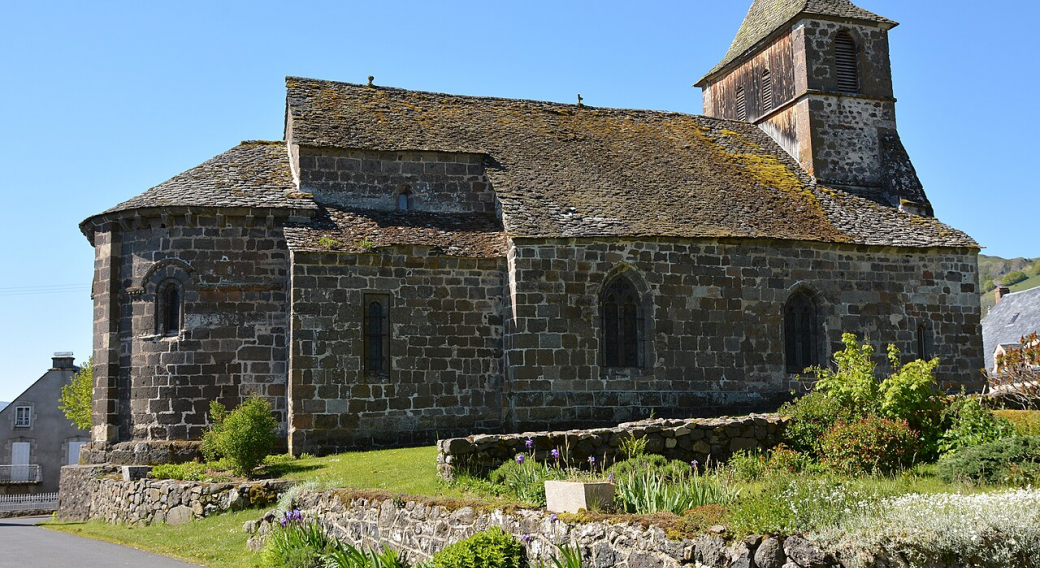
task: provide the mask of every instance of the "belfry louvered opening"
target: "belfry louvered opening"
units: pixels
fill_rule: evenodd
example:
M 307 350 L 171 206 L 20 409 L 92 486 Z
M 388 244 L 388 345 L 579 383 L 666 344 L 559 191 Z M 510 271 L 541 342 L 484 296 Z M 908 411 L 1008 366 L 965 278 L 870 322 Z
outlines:
M 837 80 L 837 87 L 840 92 L 853 93 L 859 93 L 858 52 L 856 42 L 847 31 L 842 31 L 835 36 L 835 65 Z
M 773 100 L 773 93 L 771 77 L 769 70 L 764 70 L 762 76 L 761 90 L 762 108 L 763 113 L 767 113 L 772 110 L 774 105 Z
M 747 121 L 747 110 L 745 90 L 743 87 L 738 87 L 736 95 L 737 115 L 737 119 L 743 121 Z

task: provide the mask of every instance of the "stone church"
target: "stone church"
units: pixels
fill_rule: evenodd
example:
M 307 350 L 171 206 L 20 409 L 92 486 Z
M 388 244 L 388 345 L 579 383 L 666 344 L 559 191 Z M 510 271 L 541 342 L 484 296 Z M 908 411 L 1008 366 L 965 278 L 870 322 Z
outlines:
M 649 416 L 702 416 L 773 408 L 795 388 L 805 367 L 825 363 L 846 331 L 897 346 L 909 357 L 940 357 L 939 379 L 949 385 L 972 383 L 983 366 L 976 242 L 938 221 L 897 133 L 887 34 L 897 23 L 840 0 L 756 0 L 723 60 L 697 83 L 704 93 L 704 116 L 411 91 L 380 86 L 288 77 L 283 141 L 242 144 L 81 223 L 95 251 L 94 308 L 95 443 L 198 439 L 207 425 L 210 400 L 233 404 L 256 394 L 272 401 L 291 451 L 320 453 L 378 445 L 403 445 L 476 432 L 608 425 Z

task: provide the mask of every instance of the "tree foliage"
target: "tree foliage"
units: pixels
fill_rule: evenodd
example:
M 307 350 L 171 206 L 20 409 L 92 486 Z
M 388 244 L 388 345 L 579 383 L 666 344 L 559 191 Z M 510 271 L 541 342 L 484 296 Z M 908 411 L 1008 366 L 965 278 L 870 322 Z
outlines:
M 273 448 L 276 440 L 275 430 L 278 426 L 271 413 L 271 407 L 268 400 L 255 396 L 228 413 L 222 405 L 216 402 L 211 403 L 211 417 L 214 426 L 203 438 L 203 450 L 207 458 L 219 456 L 227 460 L 233 471 L 239 475 L 251 476 L 256 468 L 260 465 Z
M 70 421 L 79 429 L 89 430 L 92 426 L 93 379 L 92 366 L 92 358 L 91 357 L 74 376 L 70 384 L 63 386 L 59 400 L 59 407 Z
M 1006 274 L 1001 278 L 1002 285 L 1007 286 L 1011 286 L 1026 280 L 1029 276 L 1025 273 L 1021 271 L 1014 271 Z

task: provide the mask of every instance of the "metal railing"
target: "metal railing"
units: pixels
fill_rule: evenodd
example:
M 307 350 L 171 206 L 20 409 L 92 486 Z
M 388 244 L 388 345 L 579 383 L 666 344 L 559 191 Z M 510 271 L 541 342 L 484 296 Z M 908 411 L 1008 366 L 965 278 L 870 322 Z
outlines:
M 15 511 L 56 509 L 58 502 L 58 492 L 52 493 L 8 495 L 0 495 L 0 511 Z
M 33 464 L 35 465 L 0 465 L 0 484 L 27 483 L 38 483 L 42 482 L 42 466 Z

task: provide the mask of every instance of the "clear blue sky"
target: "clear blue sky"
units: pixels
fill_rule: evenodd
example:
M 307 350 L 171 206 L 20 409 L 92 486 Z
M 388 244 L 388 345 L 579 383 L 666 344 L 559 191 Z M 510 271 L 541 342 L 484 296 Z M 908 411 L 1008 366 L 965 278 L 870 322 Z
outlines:
M 442 1 L 301 2 L 5 2 L 0 27 L 0 185 L 7 215 L 0 228 L 5 276 L 0 283 L 0 346 L 5 373 L 0 383 L 0 400 L 11 400 L 47 370 L 53 351 L 72 350 L 83 361 L 90 352 L 92 307 L 89 297 L 93 252 L 77 223 L 229 148 L 244 139 L 282 139 L 285 75 L 362 82 L 372 73 L 380 85 L 453 93 L 572 102 L 580 92 L 588 105 L 701 112 L 701 98 L 691 84 L 722 57 L 752 0 L 646 2 L 592 1 L 454 2 Z M 959 0 L 859 0 L 860 6 L 901 22 L 891 35 L 900 132 L 940 219 L 973 235 L 991 255 L 1040 257 L 1040 240 L 1036 236 L 1037 195 L 1034 109 L 1038 66 L 1033 56 L 1040 2 L 1009 0 L 988 7 Z

